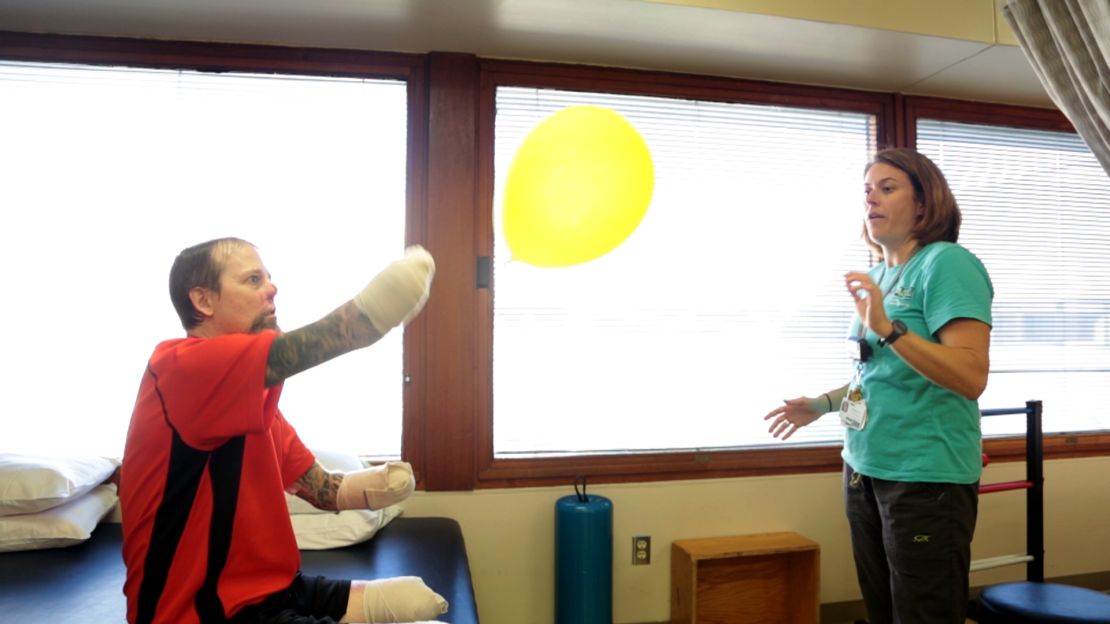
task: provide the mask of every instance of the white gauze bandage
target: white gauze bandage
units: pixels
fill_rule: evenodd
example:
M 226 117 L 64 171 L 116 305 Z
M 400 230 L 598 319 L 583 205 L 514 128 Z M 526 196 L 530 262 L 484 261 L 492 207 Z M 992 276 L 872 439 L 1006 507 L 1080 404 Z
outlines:
M 430 620 L 448 611 L 448 602 L 441 596 L 429 588 L 420 577 L 412 576 L 398 577 L 369 581 L 364 585 L 363 604 L 366 621 L 370 624 L 423 621 Z
M 435 270 L 434 258 L 422 247 L 418 245 L 407 248 L 405 256 L 384 268 L 353 300 L 382 336 L 398 325 L 407 322 L 421 310 L 428 297 Z
M 415 490 L 415 481 L 410 464 L 406 462 L 388 462 L 368 469 L 345 473 L 337 493 L 337 505 L 340 510 L 357 509 L 381 509 L 397 503 L 408 497 Z

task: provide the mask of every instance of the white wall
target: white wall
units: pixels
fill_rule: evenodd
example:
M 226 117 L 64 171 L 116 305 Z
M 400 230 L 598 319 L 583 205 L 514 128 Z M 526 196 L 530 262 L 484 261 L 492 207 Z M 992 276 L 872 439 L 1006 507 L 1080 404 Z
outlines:
M 669 620 L 670 544 L 674 539 L 784 531 L 795 531 L 821 544 L 821 603 L 859 600 L 840 494 L 839 473 L 711 480 L 589 486 L 589 492 L 610 498 L 614 507 L 613 603 L 615 624 L 662 622 Z M 574 494 L 572 484 L 563 487 L 485 490 L 455 493 L 416 493 L 406 503 L 406 516 L 451 516 L 460 522 L 466 541 L 481 619 L 484 624 L 542 624 L 554 622 L 554 504 L 561 497 Z M 1051 461 L 1045 465 L 1046 574 L 1047 578 L 1110 571 L 1110 491 L 1104 475 L 1110 474 L 1110 457 Z M 983 495 L 973 555 L 976 559 L 1025 551 L 1024 491 Z M 973 573 L 973 586 L 1024 578 L 1024 565 Z M 990 464 L 983 483 L 1023 479 L 1024 463 Z M 652 564 L 645 566 L 631 566 L 631 536 L 652 536 Z

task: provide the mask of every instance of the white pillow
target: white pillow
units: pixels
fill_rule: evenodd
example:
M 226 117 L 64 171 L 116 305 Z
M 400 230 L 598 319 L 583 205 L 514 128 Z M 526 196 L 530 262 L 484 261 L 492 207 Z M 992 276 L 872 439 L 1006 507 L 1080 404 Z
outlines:
M 366 467 L 358 456 L 352 454 L 327 451 L 313 451 L 317 460 L 326 470 L 333 471 L 348 472 L 362 470 Z M 333 514 L 334 512 L 318 509 L 303 499 L 295 495 L 286 493 L 286 500 L 290 514 Z
M 401 513 L 401 508 L 395 505 L 379 510 L 349 510 L 338 512 L 299 514 L 290 515 L 299 550 L 318 550 L 342 547 L 367 541 L 389 522 Z
M 87 494 L 41 512 L 0 517 L 0 552 L 61 547 L 73 545 L 88 539 L 100 520 L 114 507 L 118 499 L 115 484 L 105 484 L 97 487 Z
M 107 480 L 120 464 L 117 460 L 101 457 L 64 458 L 23 455 L 11 453 L 0 453 L 0 516 L 34 513 L 59 505 L 70 499 L 86 493 Z

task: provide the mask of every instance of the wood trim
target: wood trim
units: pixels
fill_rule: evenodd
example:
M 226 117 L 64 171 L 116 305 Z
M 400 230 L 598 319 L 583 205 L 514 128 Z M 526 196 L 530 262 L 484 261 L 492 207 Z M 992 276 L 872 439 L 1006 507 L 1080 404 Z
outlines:
M 578 475 L 585 475 L 591 483 L 618 483 L 760 476 L 773 475 L 841 472 L 843 466 L 839 444 L 815 447 L 769 447 L 754 449 L 644 454 L 596 455 L 573 457 L 542 457 L 523 459 L 496 459 L 479 470 L 477 487 L 488 488 L 549 486 L 571 484 Z M 1110 455 L 1110 434 L 1088 434 L 1083 435 L 1051 435 L 1044 438 L 1044 460 Z M 990 438 L 984 442 L 984 449 L 991 463 L 1025 462 L 1025 440 L 1023 436 Z
M 492 461 L 494 451 L 492 424 L 493 407 L 492 386 L 493 351 L 493 296 L 496 286 L 494 276 L 490 275 L 490 288 L 479 290 L 476 311 L 476 349 L 475 390 L 476 394 L 475 433 L 476 448 L 475 469 L 472 475 L 471 488 L 476 487 L 482 473 Z M 492 73 L 487 70 L 485 63 L 479 63 L 479 103 L 477 120 L 478 148 L 477 174 L 478 178 L 477 195 L 474 216 L 478 232 L 477 243 L 478 254 L 492 258 L 494 246 L 493 208 L 487 210 L 482 207 L 492 206 L 494 193 L 494 128 L 496 113 L 495 97 L 497 84 Z
M 839 446 L 829 446 L 801 448 L 772 446 L 758 449 L 700 451 L 681 451 L 670 453 L 598 455 L 517 459 L 497 459 L 485 465 L 479 474 L 480 487 L 514 487 L 571 484 L 578 475 L 586 476 L 591 483 L 613 483 L 680 480 L 839 471 L 842 466 Z
M 213 43 L 82 36 L 35 34 L 0 31 L 0 58 L 13 61 L 127 65 L 135 67 L 208 71 L 280 71 L 323 75 L 374 78 L 408 78 L 422 72 L 423 55 L 320 48 L 299 48 L 244 44 Z
M 1053 434 L 1045 435 L 1043 440 L 1044 460 L 1110 455 L 1110 433 L 1089 433 L 1087 434 Z M 992 463 L 997 462 L 1025 461 L 1025 446 L 1023 437 L 989 438 L 984 444 L 984 450 Z
M 478 64 L 475 56 L 458 54 L 435 53 L 428 55 L 427 158 L 427 204 L 429 249 L 436 259 L 436 275 L 428 305 L 422 314 L 427 330 L 427 349 L 422 353 L 426 375 L 423 448 L 424 452 L 423 486 L 429 490 L 471 490 L 475 471 L 476 403 L 475 375 L 476 361 L 476 338 L 479 320 L 475 282 L 477 187 L 478 140 L 475 120 L 478 114 Z
M 998 125 L 1019 128 L 1028 128 L 1075 133 L 1075 129 L 1063 114 L 1057 110 L 975 102 L 913 96 L 905 96 L 902 101 L 906 146 L 916 145 L 916 123 L 918 118 L 936 119 L 976 124 Z
M 651 96 L 762 104 L 771 104 L 874 113 L 888 123 L 892 118 L 894 102 L 891 94 L 836 88 L 661 72 L 519 61 L 499 61 L 483 60 L 480 65 L 484 80 L 492 89 L 504 85 Z
M 429 220 L 427 196 L 428 150 L 428 88 L 425 67 L 422 62 L 410 76 L 408 92 L 407 140 L 406 223 L 406 245 L 420 244 L 429 247 Z M 402 438 L 401 445 L 402 458 L 413 465 L 418 481 L 426 466 L 424 442 L 428 433 L 425 426 L 427 409 L 425 398 L 428 392 L 428 372 L 424 355 L 428 348 L 428 327 L 425 315 L 421 314 L 406 326 L 404 333 L 403 362 L 404 369 Z
M 912 146 L 914 143 L 907 138 L 906 123 L 906 115 L 905 96 L 899 94 L 894 95 L 895 105 L 894 122 L 892 134 L 894 141 L 888 145 L 892 147 L 905 147 Z

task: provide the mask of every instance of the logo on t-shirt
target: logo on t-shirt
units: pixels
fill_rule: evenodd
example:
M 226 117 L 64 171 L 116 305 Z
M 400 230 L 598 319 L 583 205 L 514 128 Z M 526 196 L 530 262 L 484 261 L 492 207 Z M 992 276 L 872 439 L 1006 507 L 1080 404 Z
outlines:
M 891 294 L 891 298 L 889 301 L 889 306 L 897 308 L 909 308 L 914 295 L 914 287 L 900 286 L 895 289 Z

